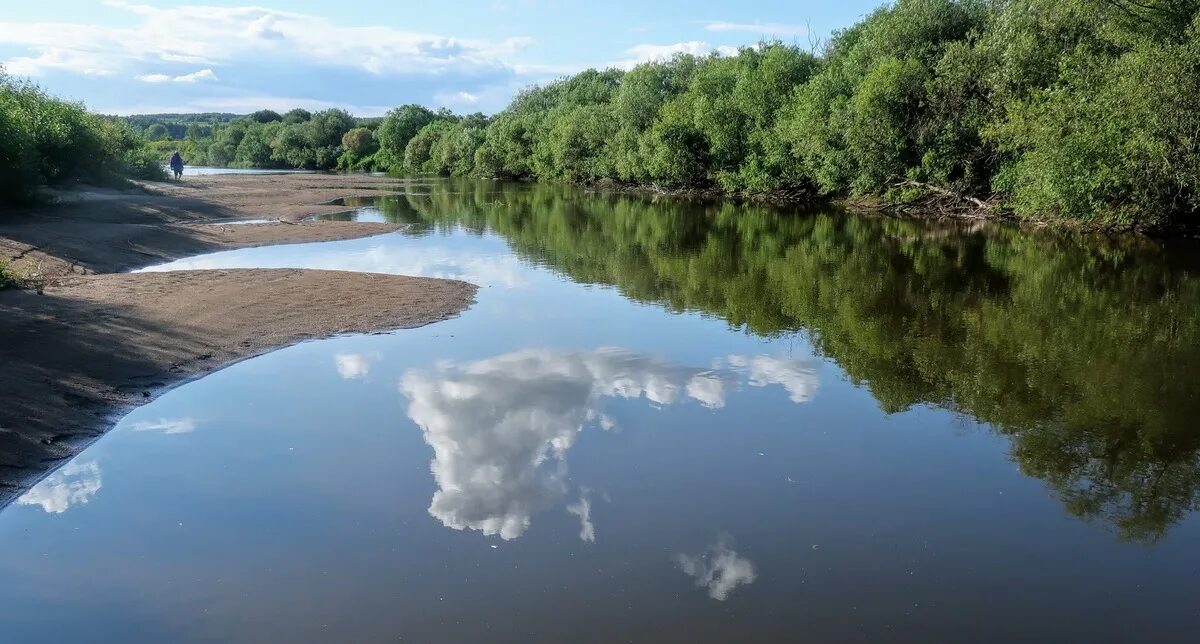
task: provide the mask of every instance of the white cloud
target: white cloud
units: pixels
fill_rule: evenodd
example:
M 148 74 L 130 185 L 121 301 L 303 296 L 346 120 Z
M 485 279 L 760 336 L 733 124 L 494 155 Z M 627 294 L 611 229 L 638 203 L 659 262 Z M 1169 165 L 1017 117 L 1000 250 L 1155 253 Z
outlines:
M 67 22 L 0 22 L 0 43 L 23 46 L 39 53 L 36 57 L 18 58 L 8 64 L 25 74 L 56 68 L 107 74 L 147 63 L 181 63 L 217 65 L 238 61 L 270 59 L 312 63 L 333 67 L 362 69 L 375 74 L 406 74 L 433 75 L 452 69 L 492 69 L 508 65 L 507 61 L 532 43 L 529 37 L 512 37 L 497 41 L 458 38 L 444 35 L 405 31 L 386 26 L 346 27 L 319 16 L 248 6 L 225 7 L 197 5 L 163 8 L 127 2 L 111 1 L 104 4 L 132 15 L 137 23 L 127 28 Z
M 297 263 L 294 257 L 281 256 L 276 260 L 264 262 L 259 258 L 247 263 L 254 253 L 235 250 L 186 259 L 143 269 L 147 272 L 253 267 L 266 268 L 294 268 L 325 269 L 457 279 L 483 286 L 524 287 L 527 270 L 516 257 L 509 254 L 495 255 L 446 247 L 424 246 L 417 247 L 377 245 L 364 250 L 331 248 L 304 253 L 304 261 Z
M 524 350 L 467 364 L 446 363 L 434 371 L 408 371 L 402 378 L 399 389 L 410 401 L 408 413 L 435 452 L 431 467 L 437 487 L 428 512 L 452 529 L 471 529 L 510 540 L 521 536 L 529 526 L 533 515 L 554 505 L 566 491 L 566 454 L 589 419 L 612 426 L 597 409 L 601 398 L 643 398 L 661 405 L 674 404 L 687 389 L 685 383 L 711 370 L 674 365 L 662 359 L 610 347 L 589 351 Z
M 566 508 L 567 512 L 580 518 L 581 527 L 580 534 L 581 541 L 595 543 L 595 528 L 591 518 L 591 503 L 585 491 L 576 503 L 568 505 Z
M 761 355 L 756 357 L 738 356 L 729 356 L 726 361 L 730 367 L 745 373 L 751 386 L 762 387 L 773 385 L 781 385 L 789 394 L 790 400 L 797 403 L 809 402 L 815 394 L 819 385 L 819 380 L 814 366 L 807 360 L 800 358 L 784 358 Z
M 719 601 L 725 601 L 733 590 L 739 586 L 751 584 L 756 580 L 755 568 L 751 561 L 738 555 L 730 546 L 728 538 L 720 538 L 715 544 L 696 556 L 680 554 L 675 557 L 676 563 L 683 572 L 694 578 L 697 587 L 707 589 L 709 597 Z
M 49 70 L 62 70 L 90 76 L 107 76 L 113 73 L 105 68 L 106 62 L 103 57 L 89 52 L 73 51 L 55 47 L 41 49 L 37 57 L 18 57 L 4 63 L 5 70 L 11 74 L 21 76 L 40 76 Z
M 47 513 L 60 514 L 65 512 L 73 505 L 87 504 L 94 495 L 101 489 L 102 483 L 100 467 L 96 461 L 73 461 L 37 484 L 17 500 L 17 505 L 38 505 Z
M 434 96 L 435 100 L 440 106 L 453 107 L 468 107 L 473 106 L 479 103 L 480 99 L 479 95 L 464 91 L 439 93 Z
M 688 395 L 705 406 L 715 410 L 725 405 L 725 395 L 726 383 L 724 379 L 714 374 L 697 374 L 687 382 L 686 389 Z
M 132 430 L 137 432 L 152 431 L 160 431 L 165 434 L 181 434 L 193 432 L 196 428 L 197 424 L 195 419 L 191 418 L 182 418 L 180 419 L 159 419 L 151 421 L 143 421 L 137 422 L 132 425 Z
M 372 361 L 378 360 L 378 356 L 358 353 L 339 353 L 335 355 L 335 364 L 337 371 L 341 378 L 346 379 L 359 379 L 368 375 Z
M 625 51 L 627 58 L 610 63 L 609 66 L 624 69 L 629 69 L 641 63 L 667 61 L 677 55 L 683 54 L 697 56 L 705 56 L 711 54 L 715 54 L 719 56 L 729 56 L 737 54 L 737 48 L 729 46 L 715 46 L 703 41 L 695 40 L 664 45 L 646 44 L 635 45 Z
M 164 74 L 153 74 L 141 75 L 137 77 L 138 80 L 149 83 L 178 83 L 191 84 L 204 81 L 214 81 L 218 80 L 212 69 L 204 69 L 192 73 L 175 76 L 171 76 Z
M 799 36 L 805 35 L 809 32 L 806 26 L 777 23 L 742 23 L 717 21 L 708 23 L 705 28 L 709 31 L 716 32 L 746 32 L 778 37 Z

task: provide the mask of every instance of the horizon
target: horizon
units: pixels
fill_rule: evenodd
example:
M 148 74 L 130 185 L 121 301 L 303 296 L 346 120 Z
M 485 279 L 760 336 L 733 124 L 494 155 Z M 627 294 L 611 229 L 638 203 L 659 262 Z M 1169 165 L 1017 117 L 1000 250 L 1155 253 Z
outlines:
M 638 63 L 667 59 L 676 54 L 727 54 L 768 39 L 809 47 L 826 42 L 834 31 L 849 27 L 883 3 L 879 0 L 792 3 L 776 0 L 732 7 L 712 2 L 637 3 L 624 0 L 600 8 L 574 0 L 482 0 L 455 3 L 452 12 L 443 5 L 398 7 L 361 2 L 335 8 L 315 1 L 285 2 L 279 0 L 146 4 L 124 0 L 66 0 L 48 8 L 45 4 L 9 7 L 0 23 L 0 63 L 10 75 L 28 78 L 56 96 L 84 103 L 90 111 L 121 116 L 215 112 L 241 115 L 263 110 L 340 108 L 362 118 L 379 117 L 397 105 L 412 103 L 464 113 L 496 114 L 521 90 L 591 68 L 630 68 Z

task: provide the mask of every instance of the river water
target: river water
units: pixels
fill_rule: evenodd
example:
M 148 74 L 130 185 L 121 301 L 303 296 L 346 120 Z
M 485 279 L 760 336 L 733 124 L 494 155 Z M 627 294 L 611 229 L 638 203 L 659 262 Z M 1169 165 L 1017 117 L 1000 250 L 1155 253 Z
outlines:
M 1200 525 L 1193 514 L 1200 489 L 1200 279 L 1190 256 L 1142 241 L 1056 235 L 965 223 L 925 223 L 831 213 L 794 214 L 757 206 L 613 196 L 539 186 L 435 181 L 379 200 L 348 202 L 346 218 L 407 223 L 405 232 L 357 240 L 219 252 L 151 268 L 307 267 L 457 278 L 481 285 L 476 304 L 457 319 L 414 330 L 309 342 L 240 363 L 171 391 L 122 419 L 114 430 L 0 514 L 0 641 L 938 641 L 1184 641 L 1200 628 Z

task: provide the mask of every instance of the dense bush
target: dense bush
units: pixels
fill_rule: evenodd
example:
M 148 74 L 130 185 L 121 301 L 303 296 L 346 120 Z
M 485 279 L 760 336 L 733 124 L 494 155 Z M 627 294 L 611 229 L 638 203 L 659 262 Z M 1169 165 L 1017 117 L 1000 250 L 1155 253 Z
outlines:
M 437 174 L 448 176 L 464 176 L 472 173 L 475 167 L 475 153 L 483 145 L 488 119 L 481 114 L 473 114 L 462 118 L 442 116 L 422 128 L 409 141 L 405 148 L 402 167 L 406 172 Z
M 379 148 L 378 142 L 373 131 L 366 127 L 357 127 L 348 131 L 342 138 L 342 154 L 338 157 L 337 168 L 346 171 L 370 171 L 375 169 L 376 165 L 375 155 Z
M 1076 0 L 1054 10 L 1026 11 L 997 22 L 995 49 L 1019 60 L 1028 44 L 1008 36 L 1017 31 L 1034 30 L 1065 34 L 1057 77 L 1015 94 L 989 133 L 1005 155 L 996 183 L 1018 215 L 1032 218 L 1059 218 L 1153 229 L 1173 223 L 1195 226 L 1200 204 L 1200 23 L 1195 19 L 1197 2 L 1174 0 L 1151 2 L 1083 2 Z M 1039 3 L 1024 0 L 1013 4 L 1036 10 Z M 1091 29 L 1072 30 L 1080 22 Z
M 143 138 L 123 122 L 89 113 L 81 105 L 52 98 L 35 85 L 13 79 L 0 71 L 0 202 L 14 202 L 32 199 L 40 187 L 82 182 L 112 184 L 129 177 L 157 179 L 163 176 L 162 166 Z
M 385 117 L 377 130 L 377 138 L 380 146 L 379 155 L 381 163 L 386 166 L 399 168 L 403 163 L 406 148 L 410 140 L 423 128 L 438 118 L 434 112 L 419 105 L 411 104 L 392 109 Z

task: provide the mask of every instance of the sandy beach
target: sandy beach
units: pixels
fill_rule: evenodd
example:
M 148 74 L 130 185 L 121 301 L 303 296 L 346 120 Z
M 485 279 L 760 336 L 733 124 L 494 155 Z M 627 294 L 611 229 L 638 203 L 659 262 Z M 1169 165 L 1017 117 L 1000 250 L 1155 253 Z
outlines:
M 123 271 L 206 252 L 243 247 L 346 239 L 393 232 L 399 227 L 389 224 L 300 221 L 308 216 L 345 210 L 328 202 L 343 197 L 372 196 L 404 185 L 394 179 L 303 174 L 196 177 L 177 184 L 145 184 L 133 191 L 83 189 L 61 194 L 57 204 L 0 214 L 0 256 L 14 272 L 43 288 L 0 291 L 0 458 L 0 508 L 107 431 L 120 415 L 178 384 L 246 358 L 301 341 L 346 333 L 365 333 L 420 326 L 456 315 L 472 303 L 476 286 L 458 281 L 317 270 L 233 270 L 130 274 Z M 275 224 L 212 225 L 240 219 L 273 219 Z

